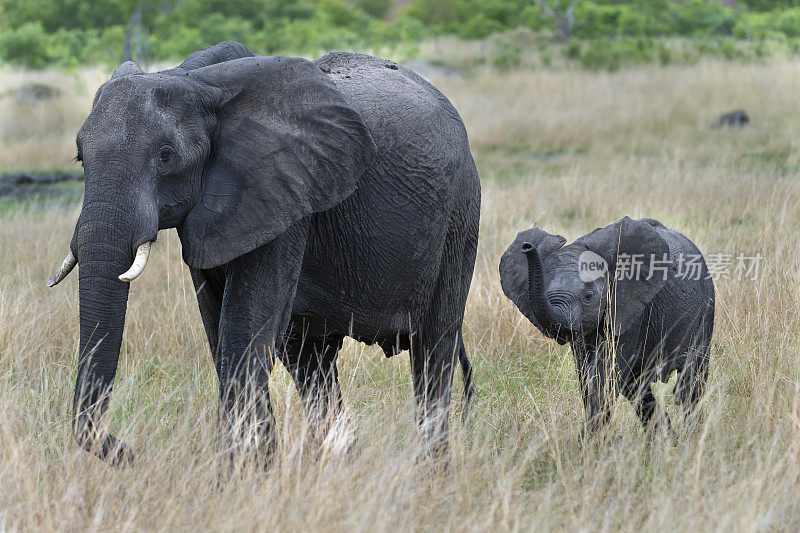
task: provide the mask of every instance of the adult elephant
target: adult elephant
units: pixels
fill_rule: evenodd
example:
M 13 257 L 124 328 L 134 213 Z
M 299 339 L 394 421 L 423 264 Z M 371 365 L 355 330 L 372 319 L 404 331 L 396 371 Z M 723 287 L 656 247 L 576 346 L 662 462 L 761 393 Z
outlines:
M 448 414 L 455 359 L 460 359 L 469 395 L 472 377 L 462 338 L 462 322 L 475 259 L 479 222 L 480 184 L 462 121 L 451 103 L 422 77 L 389 61 L 352 53 L 332 53 L 312 62 L 298 58 L 256 56 L 242 44 L 227 42 L 194 53 L 176 69 L 147 74 L 126 61 L 97 92 L 92 109 L 77 136 L 78 156 L 86 176 L 84 202 L 66 260 L 47 285 L 59 283 L 77 262 L 79 267 L 80 350 L 73 416 L 74 434 L 82 447 L 117 464 L 133 461 L 129 448 L 99 426 L 117 368 L 130 282 L 142 272 L 158 230 L 176 226 L 191 273 L 220 384 L 220 431 L 230 445 L 264 457 L 269 453 L 273 423 L 267 385 L 273 354 L 277 354 L 291 374 L 307 406 L 314 431 L 324 430 L 340 412 L 341 399 L 335 358 L 345 336 L 380 345 L 388 357 L 409 348 L 419 420 L 427 443 L 436 452 L 446 451 Z

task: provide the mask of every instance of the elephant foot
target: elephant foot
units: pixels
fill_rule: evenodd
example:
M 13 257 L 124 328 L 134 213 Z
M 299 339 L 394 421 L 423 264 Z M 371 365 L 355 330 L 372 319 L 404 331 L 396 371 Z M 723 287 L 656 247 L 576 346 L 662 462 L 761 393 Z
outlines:
M 110 463 L 112 467 L 120 469 L 134 467 L 134 454 L 131 448 L 126 444 L 110 433 L 97 430 L 93 431 L 85 429 L 82 431 L 76 431 L 76 438 L 83 449 Z
M 668 418 L 663 419 L 665 420 L 658 423 L 652 424 L 645 428 L 646 446 L 651 447 L 659 443 L 664 443 L 673 446 L 677 446 L 678 442 L 678 434 L 672 426 Z
M 124 442 L 118 441 L 116 448 L 112 452 L 110 462 L 113 467 L 121 469 L 134 467 L 135 462 L 135 457 L 131 448 L 126 444 Z
M 416 457 L 416 461 L 420 474 L 432 480 L 440 480 L 449 476 L 452 471 L 452 462 L 453 460 L 448 441 L 440 441 L 435 443 L 425 442 Z
M 651 437 L 651 442 L 657 440 L 665 443 L 671 445 L 669 446 L 676 447 L 678 444 L 679 438 L 678 434 L 672 427 L 667 428 L 653 433 L 655 434 Z
M 250 467 L 254 467 L 258 470 L 266 470 L 274 460 L 277 444 L 273 430 L 275 424 L 271 416 L 260 420 L 245 416 L 237 416 L 223 421 L 221 426 L 218 444 L 222 453 L 222 465 L 223 477 L 228 477 Z

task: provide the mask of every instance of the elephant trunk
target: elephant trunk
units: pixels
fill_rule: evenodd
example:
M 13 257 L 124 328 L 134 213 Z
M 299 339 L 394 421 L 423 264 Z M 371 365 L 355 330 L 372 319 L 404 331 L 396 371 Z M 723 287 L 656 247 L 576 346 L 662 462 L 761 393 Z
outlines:
M 79 253 L 79 281 L 80 337 L 78 370 L 73 407 L 73 428 L 76 439 L 83 448 L 95 454 L 102 459 L 110 459 L 113 464 L 121 464 L 130 460 L 126 448 L 113 435 L 101 430 L 99 424 L 106 410 L 118 363 L 130 284 L 118 280 L 117 276 L 127 268 L 131 254 L 128 250 L 118 246 L 98 244 L 81 246 Z
M 136 265 L 133 252 L 139 245 L 154 240 L 157 232 L 157 217 L 131 217 L 132 208 L 113 207 L 106 201 L 89 202 L 85 201 L 72 245 L 78 260 L 79 274 L 80 337 L 78 370 L 73 407 L 73 430 L 77 441 L 86 450 L 119 466 L 132 464 L 132 455 L 126 445 L 100 427 L 101 420 L 106 411 L 117 368 L 123 334 L 130 283 L 121 280 L 121 275 Z
M 553 320 L 554 313 L 552 307 L 545 296 L 544 291 L 544 280 L 542 263 L 538 251 L 535 246 L 528 242 L 525 242 L 522 247 L 522 251 L 526 256 L 528 267 L 529 300 L 533 315 L 542 327 L 544 334 L 552 338 L 558 338 L 559 325 Z

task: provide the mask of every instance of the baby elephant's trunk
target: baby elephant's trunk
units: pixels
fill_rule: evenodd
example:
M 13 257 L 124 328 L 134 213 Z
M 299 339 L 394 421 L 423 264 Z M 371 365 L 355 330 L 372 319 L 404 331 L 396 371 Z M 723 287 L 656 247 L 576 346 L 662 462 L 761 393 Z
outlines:
M 525 242 L 522 247 L 521 251 L 526 255 L 528 266 L 528 281 L 530 305 L 534 316 L 542 327 L 545 334 L 551 338 L 555 338 L 558 332 L 558 328 L 552 319 L 552 314 L 550 305 L 545 296 L 544 292 L 543 269 L 541 259 L 537 249 L 530 242 Z

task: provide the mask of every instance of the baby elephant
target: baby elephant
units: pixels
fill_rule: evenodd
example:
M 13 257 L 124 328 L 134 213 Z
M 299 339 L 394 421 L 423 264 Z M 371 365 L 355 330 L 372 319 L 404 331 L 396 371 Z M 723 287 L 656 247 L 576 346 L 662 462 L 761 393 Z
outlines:
M 589 430 L 596 429 L 608 420 L 614 399 L 620 391 L 633 403 L 644 427 L 659 426 L 671 433 L 669 416 L 657 407 L 651 384 L 657 380 L 667 381 L 673 369 L 679 373 L 673 394 L 683 409 L 690 428 L 696 423 L 697 404 L 703 392 L 708 373 L 715 304 L 714 286 L 701 253 L 688 238 L 653 219 L 633 220 L 627 217 L 611 225 L 598 229 L 564 247 L 565 238 L 534 228 L 521 232 L 503 255 L 499 266 L 503 291 L 527 318 L 545 335 L 563 344 L 571 342 Z

